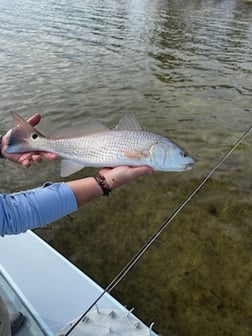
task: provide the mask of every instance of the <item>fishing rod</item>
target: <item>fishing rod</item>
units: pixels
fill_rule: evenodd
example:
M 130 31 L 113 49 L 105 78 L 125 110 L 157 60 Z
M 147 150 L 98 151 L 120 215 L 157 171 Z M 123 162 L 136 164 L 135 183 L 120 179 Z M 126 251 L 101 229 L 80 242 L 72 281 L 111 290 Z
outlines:
M 126 265 L 115 277 L 110 283 L 90 306 L 78 319 L 71 327 L 65 335 L 67 336 L 71 333 L 87 314 L 98 302 L 106 293 L 110 293 L 123 279 L 129 272 L 147 250 L 176 216 L 194 196 L 203 186 L 217 169 L 230 155 L 237 147 L 247 136 L 252 129 L 251 125 L 236 142 L 219 160 L 209 172 L 193 190 L 179 205 L 164 221 L 163 223 L 144 244 L 142 247 L 133 257 Z

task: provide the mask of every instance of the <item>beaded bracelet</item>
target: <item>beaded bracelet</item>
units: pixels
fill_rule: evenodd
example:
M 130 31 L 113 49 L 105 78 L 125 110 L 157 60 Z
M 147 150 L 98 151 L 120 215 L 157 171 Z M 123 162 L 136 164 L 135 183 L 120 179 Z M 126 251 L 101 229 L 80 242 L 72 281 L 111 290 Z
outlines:
M 103 196 L 107 196 L 108 197 L 111 193 L 112 192 L 111 185 L 110 187 L 106 180 L 104 176 L 103 176 L 98 173 L 97 172 L 94 176 L 94 178 L 98 184 L 101 188 L 103 192 Z

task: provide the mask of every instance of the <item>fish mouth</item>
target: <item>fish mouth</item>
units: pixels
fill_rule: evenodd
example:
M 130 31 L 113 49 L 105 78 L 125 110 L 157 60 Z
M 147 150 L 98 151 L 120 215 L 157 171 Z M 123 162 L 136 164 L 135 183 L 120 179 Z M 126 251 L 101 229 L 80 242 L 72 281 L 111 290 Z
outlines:
M 195 162 L 191 162 L 193 163 L 190 163 L 183 165 L 179 168 L 181 168 L 181 171 L 186 171 L 191 170 Z

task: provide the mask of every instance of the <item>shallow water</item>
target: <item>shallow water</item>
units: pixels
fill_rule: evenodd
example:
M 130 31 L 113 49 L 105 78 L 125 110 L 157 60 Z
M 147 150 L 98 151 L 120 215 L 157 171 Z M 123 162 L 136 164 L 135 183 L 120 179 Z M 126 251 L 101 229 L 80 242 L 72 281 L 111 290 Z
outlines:
M 124 114 L 134 111 L 145 128 L 169 137 L 187 149 L 198 161 L 192 171 L 184 173 L 159 173 L 140 179 L 133 184 L 114 192 L 110 199 L 101 199 L 38 233 L 102 285 L 106 286 L 165 219 L 239 137 L 251 123 L 252 69 L 252 4 L 243 0 L 203 1 L 198 0 L 184 1 L 147 0 L 91 1 L 79 0 L 72 3 L 68 1 L 0 1 L 0 82 L 2 131 L 11 127 L 10 111 L 15 111 L 26 117 L 38 111 L 42 114 L 41 131 L 48 135 L 70 124 L 78 124 L 85 118 L 96 118 L 112 128 Z M 211 179 L 167 228 L 130 273 L 112 293 L 129 307 L 135 307 L 135 312 L 147 323 L 155 321 L 155 330 L 163 335 L 252 335 L 252 315 L 251 200 L 251 143 L 251 134 L 218 170 Z M 26 170 L 3 161 L 1 184 L 4 193 L 39 185 L 46 180 L 59 180 L 59 163 L 46 163 Z M 73 177 L 87 176 L 96 170 L 86 169 Z

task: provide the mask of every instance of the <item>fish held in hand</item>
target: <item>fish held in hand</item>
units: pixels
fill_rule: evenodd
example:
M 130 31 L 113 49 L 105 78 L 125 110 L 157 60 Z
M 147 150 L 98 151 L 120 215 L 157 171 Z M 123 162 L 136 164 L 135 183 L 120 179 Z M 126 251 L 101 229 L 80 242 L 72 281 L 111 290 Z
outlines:
M 8 153 L 20 153 L 32 151 L 43 151 L 55 153 L 62 158 L 61 173 L 62 177 L 68 176 L 85 167 L 114 167 L 122 165 L 133 166 L 147 165 L 158 171 L 174 171 L 178 172 L 190 170 L 195 162 L 193 158 L 184 150 L 172 141 L 157 134 L 142 130 L 142 129 L 135 115 L 123 117 L 115 129 L 111 130 L 96 121 L 80 130 L 72 130 L 72 135 L 68 132 L 53 138 L 47 138 L 20 116 L 16 113 L 12 113 L 15 125 L 11 132 L 6 151 Z

